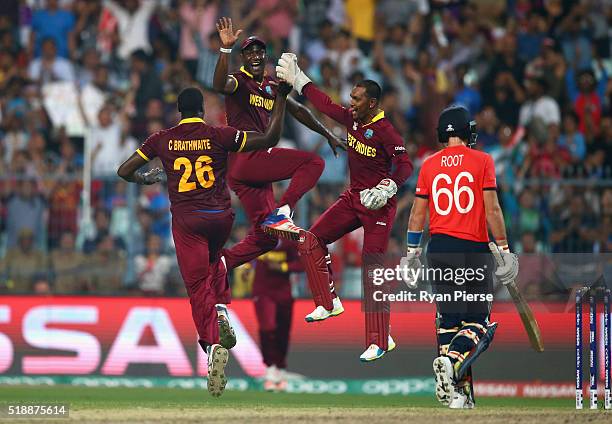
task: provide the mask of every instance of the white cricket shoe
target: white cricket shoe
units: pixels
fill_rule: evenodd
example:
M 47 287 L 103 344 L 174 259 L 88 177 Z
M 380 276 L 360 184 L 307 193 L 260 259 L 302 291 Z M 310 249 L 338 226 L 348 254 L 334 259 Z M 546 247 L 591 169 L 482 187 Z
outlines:
M 376 344 L 371 344 L 360 356 L 360 360 L 363 362 L 370 362 L 381 358 L 384 354 L 393 350 L 396 348 L 396 344 L 389 334 L 388 341 L 388 350 L 386 351 L 382 349 Z
M 280 379 L 279 371 L 275 365 L 267 367 L 266 372 L 264 379 L 264 391 L 276 391 L 278 383 Z
M 435 393 L 437 400 L 445 406 L 449 405 L 453 399 L 454 395 L 454 371 L 451 359 L 445 356 L 441 356 L 434 359 L 433 364 L 433 368 L 436 382 Z
M 305 321 L 308 322 L 312 322 L 325 320 L 325 319 L 339 315 L 343 313 L 344 309 L 341 302 L 339 297 L 333 298 L 333 309 L 330 311 L 326 310 L 323 306 L 317 306 L 314 311 L 307 315 L 306 314 Z
M 463 387 L 454 387 L 454 394 L 452 400 L 449 405 L 449 409 L 473 409 L 475 405 L 473 400 L 471 396 L 467 393 Z
M 287 372 L 285 369 L 278 369 L 279 380 L 277 383 L 276 387 L 276 391 L 281 392 L 286 392 L 287 390 L 288 383 Z
M 213 397 L 218 397 L 222 395 L 225 389 L 227 382 L 225 375 L 225 367 L 227 364 L 229 356 L 228 350 L 219 344 L 214 344 L 210 346 L 208 356 L 208 382 L 207 386 L 208 390 Z

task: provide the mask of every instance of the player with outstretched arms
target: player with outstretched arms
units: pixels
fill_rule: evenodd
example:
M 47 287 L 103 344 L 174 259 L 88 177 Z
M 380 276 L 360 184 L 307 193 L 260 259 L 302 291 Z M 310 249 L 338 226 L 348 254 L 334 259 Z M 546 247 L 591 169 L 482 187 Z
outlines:
M 425 160 L 419 173 L 415 196 L 408 224 L 407 243 L 407 257 L 402 259 L 403 265 L 414 271 L 421 269 L 420 255 L 421 251 L 420 243 L 428 212 L 430 217 L 429 227 L 431 235 L 427 250 L 428 269 L 442 269 L 445 274 L 449 270 L 454 271 L 471 269 L 483 276 L 482 281 L 461 281 L 455 277 L 449 281 L 436 279 L 430 283 L 435 294 L 450 294 L 453 301 L 438 301 L 436 324 L 439 356 L 432 362 L 436 379 L 436 396 L 440 402 L 452 408 L 474 408 L 471 364 L 491 343 L 497 324 L 489 322 L 491 301 L 483 300 L 487 296 L 492 299 L 492 270 L 495 266 L 488 244 L 487 222 L 506 265 L 497 267 L 495 274 L 502 283 L 513 280 L 518 273 L 518 258 L 509 251 L 503 215 L 498 201 L 494 163 L 489 154 L 469 148 L 476 142 L 476 128 L 467 109 L 459 106 L 451 106 L 443 111 L 439 118 L 437 131 L 439 140 L 445 147 Z M 479 295 L 479 301 L 468 302 L 453 296 L 459 290 Z M 408 277 L 407 284 L 416 288 L 416 280 Z
M 221 396 L 226 386 L 225 369 L 228 359 L 228 346 L 220 345 L 220 332 L 216 309 L 217 293 L 213 280 L 209 278 L 209 271 L 219 263 L 221 250 L 230 235 L 234 217 L 226 182 L 226 171 L 229 152 L 246 152 L 273 147 L 279 140 L 282 129 L 286 97 L 291 89 L 287 84 L 280 84 L 269 125 L 264 134 L 239 130 L 226 126 L 213 127 L 204 122 L 203 94 L 196 88 L 186 88 L 179 94 L 177 104 L 182 119 L 177 125 L 149 136 L 138 150 L 119 167 L 117 174 L 128 182 L 147 185 L 162 181 L 164 170 L 167 177 L 172 219 L 172 232 L 180 271 L 190 300 L 192 315 L 199 337 L 199 344 L 208 356 L 208 390 L 214 396 Z M 146 172 L 138 170 L 155 157 L 160 157 L 163 169 L 156 168 Z
M 221 319 L 228 324 L 225 304 L 229 303 L 231 294 L 226 276 L 229 270 L 252 260 L 276 247 L 278 241 L 276 236 L 265 233 L 262 224 L 273 234 L 277 229 L 288 232 L 293 238 L 297 238 L 297 229 L 294 225 L 291 216 L 295 205 L 299 199 L 315 185 L 324 169 L 324 161 L 314 153 L 293 149 L 273 148 L 241 155 L 230 154 L 228 172 L 228 184 L 239 198 L 253 226 L 246 238 L 231 248 L 224 250 L 219 267 L 214 270 L 214 279 L 226 282 L 215 286 L 226 288 L 219 293 L 218 309 Z M 265 74 L 266 44 L 261 38 L 254 36 L 246 38 L 240 46 L 242 65 L 238 72 L 229 73 L 230 54 L 242 31 L 233 29 L 231 18 L 221 18 L 216 25 L 222 45 L 215 70 L 213 84 L 215 90 L 225 95 L 227 124 L 240 130 L 264 132 L 269 124 L 271 110 L 277 94 L 276 79 Z M 325 137 L 335 153 L 337 147 L 345 149 L 345 142 L 336 136 L 319 122 L 309 110 L 293 99 L 287 98 L 287 111 L 304 125 Z M 273 197 L 272 182 L 291 179 L 288 189 L 277 203 Z M 235 339 L 229 327 L 225 332 Z
M 293 85 L 297 92 L 303 95 L 319 110 L 347 128 L 350 186 L 330 208 L 322 214 L 308 231 L 301 230 L 298 246 L 316 307 L 314 311 L 306 316 L 306 322 L 320 321 L 343 312 L 343 307 L 335 291 L 330 269 L 331 260 L 326 246 L 358 228 L 364 227 L 364 239 L 362 253 L 365 263 L 374 265 L 381 262 L 386 251 L 396 211 L 396 191 L 411 174 L 413 168 L 407 154 L 402 138 L 379 107 L 381 88 L 375 81 L 368 80 L 358 83 L 352 88 L 349 108 L 334 104 L 328 96 L 317 88 L 299 68 L 295 54 L 283 53 L 277 67 L 277 76 Z M 396 346 L 389 333 L 389 302 L 374 302 L 372 294 L 374 287 L 366 273 L 362 272 L 364 291 L 366 323 L 365 350 L 359 358 L 365 362 L 376 360 Z

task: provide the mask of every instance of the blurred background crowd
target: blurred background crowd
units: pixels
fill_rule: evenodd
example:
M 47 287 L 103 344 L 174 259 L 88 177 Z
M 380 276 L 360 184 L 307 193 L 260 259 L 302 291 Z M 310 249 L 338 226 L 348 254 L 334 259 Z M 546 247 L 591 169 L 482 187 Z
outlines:
M 402 134 L 417 171 L 424 158 L 439 148 L 435 131 L 438 113 L 451 102 L 466 105 L 478 123 L 478 147 L 494 156 L 500 196 L 512 244 L 518 252 L 543 254 L 568 252 L 603 253 L 612 251 L 612 88 L 610 52 L 612 39 L 612 3 L 608 0 L 472 0 L 468 1 L 388 0 L 4 0 L 0 4 L 0 292 L 180 295 L 183 291 L 172 246 L 167 194 L 164 186 L 129 187 L 115 176 L 116 169 L 150 133 L 177 123 L 176 97 L 181 88 L 198 83 L 205 91 L 206 121 L 214 125 L 226 123 L 222 98 L 209 90 L 220 46 L 214 22 L 221 16 L 233 17 L 234 27 L 266 39 L 270 73 L 282 51 L 297 51 L 303 69 L 337 102 L 347 104 L 353 83 L 368 77 L 383 85 L 382 110 Z M 346 155 L 335 158 L 323 138 L 288 118 L 281 145 L 319 152 L 327 166 L 317 187 L 300 204 L 296 220 L 306 227 L 334 202 L 347 183 Z M 359 296 L 362 231 L 356 230 L 331 246 L 335 271 L 346 296 Z M 401 190 L 397 219 L 388 253 L 401 256 L 405 245 L 405 229 L 417 172 Z M 237 215 L 231 242 L 244 238 L 248 224 L 237 199 L 233 199 Z M 234 273 L 235 295 L 249 295 L 247 266 Z M 319 118 L 340 135 L 344 131 L 325 117 Z M 241 66 L 237 47 L 232 56 L 233 68 Z M 540 269 L 544 259 L 537 259 L 530 267 Z M 304 294 L 303 283 L 295 293 Z

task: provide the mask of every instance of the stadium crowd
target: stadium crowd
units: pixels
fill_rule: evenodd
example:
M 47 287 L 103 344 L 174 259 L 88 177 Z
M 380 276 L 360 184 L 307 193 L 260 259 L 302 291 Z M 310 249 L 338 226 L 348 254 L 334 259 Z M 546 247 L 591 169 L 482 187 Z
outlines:
M 269 73 L 283 50 L 298 52 L 301 67 L 336 101 L 347 104 L 352 84 L 367 77 L 383 84 L 382 108 L 404 138 L 416 167 L 438 147 L 435 130 L 438 113 L 451 102 L 466 105 L 478 123 L 478 147 L 493 155 L 509 234 L 516 249 L 523 253 L 610 252 L 612 248 L 612 65 L 610 60 L 612 8 L 607 0 L 469 1 L 387 0 L 101 0 L 14 0 L 0 3 L 0 292 L 181 294 L 183 290 L 172 251 L 167 193 L 162 184 L 132 190 L 114 176 L 117 168 L 150 133 L 177 123 L 176 98 L 180 88 L 198 83 L 205 91 L 206 121 L 215 125 L 226 123 L 222 98 L 210 90 L 220 45 L 214 22 L 221 16 L 231 16 L 236 27 L 266 39 Z M 346 156 L 335 157 L 320 136 L 288 117 L 281 145 L 319 152 L 327 164 L 319 183 L 299 209 L 298 223 L 306 226 L 335 201 L 347 181 Z M 361 234 L 359 229 L 331 246 L 336 274 L 359 284 Z M 402 256 L 406 223 L 417 173 L 399 192 L 398 217 L 388 252 Z M 245 236 L 248 223 L 236 200 L 237 216 L 232 238 L 234 242 Z M 343 130 L 321 115 L 320 119 L 340 135 Z M 231 61 L 237 69 L 240 60 L 235 50 Z

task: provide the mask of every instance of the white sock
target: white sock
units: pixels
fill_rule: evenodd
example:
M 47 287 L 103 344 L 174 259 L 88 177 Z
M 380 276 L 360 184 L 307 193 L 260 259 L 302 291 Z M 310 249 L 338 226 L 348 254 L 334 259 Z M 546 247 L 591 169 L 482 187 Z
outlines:
M 279 208 L 279 210 L 278 214 L 282 214 L 288 217 L 291 215 L 291 210 L 288 204 L 285 204 Z

